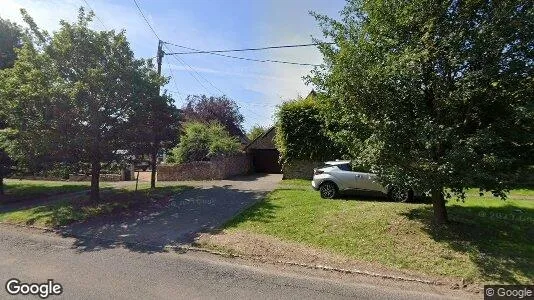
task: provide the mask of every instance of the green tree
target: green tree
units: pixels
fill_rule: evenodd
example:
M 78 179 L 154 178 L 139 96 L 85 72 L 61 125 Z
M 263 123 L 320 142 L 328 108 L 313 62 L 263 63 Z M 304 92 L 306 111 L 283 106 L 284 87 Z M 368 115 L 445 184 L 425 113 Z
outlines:
M 354 0 L 348 2 L 339 21 L 324 16 L 316 15 L 326 37 L 334 40 L 336 44 L 320 46 L 325 62 L 323 67 L 315 69 L 309 79 L 321 92 L 329 96 L 333 115 L 347 128 L 342 135 L 335 135 L 351 150 L 350 154 L 379 174 L 384 181 L 411 186 L 423 191 L 431 190 L 435 223 L 442 224 L 448 220 L 445 204 L 445 187 L 462 198 L 465 187 L 477 187 L 504 197 L 506 190 L 512 187 L 521 169 L 533 163 L 534 153 L 534 10 L 532 1 L 448 1 L 426 0 L 408 1 Z
M 50 37 L 44 32 L 39 31 L 32 19 L 26 13 L 24 16 L 33 33 L 33 38 L 26 41 L 13 68 L 2 71 L 1 77 L 3 82 L 0 91 L 0 101 L 9 105 L 10 117 L 8 124 L 18 131 L 17 142 L 25 152 L 36 157 L 46 157 L 45 162 L 82 162 L 91 164 L 91 199 L 97 201 L 100 196 L 99 190 L 100 172 L 102 163 L 115 161 L 128 146 L 127 132 L 130 118 L 137 108 L 133 84 L 137 66 L 124 32 L 106 31 L 97 32 L 88 28 L 94 14 L 87 13 L 81 7 L 77 22 L 73 23 L 61 21 L 60 29 Z
M 266 132 L 265 128 L 257 124 L 253 126 L 247 134 L 248 139 L 251 141 L 252 141 Z
M 186 98 L 186 103 L 182 108 L 185 121 L 194 121 L 207 123 L 215 121 L 225 126 L 225 127 L 230 134 L 241 139 L 246 138 L 243 129 L 244 116 L 239 112 L 239 107 L 235 101 L 223 95 L 218 97 L 202 95 L 191 95 Z
M 183 126 L 183 133 L 180 138 L 180 142 L 178 146 L 171 151 L 169 163 L 181 163 L 193 161 L 204 161 L 216 156 L 238 153 L 240 148 L 240 142 L 234 137 L 232 137 L 223 125 L 217 122 L 206 123 L 194 122 L 186 122 Z
M 19 48 L 22 44 L 22 31 L 20 27 L 16 24 L 4 19 L 0 18 L 0 69 L 12 67 L 16 58 L 16 54 L 15 49 Z
M 143 62 L 136 72 L 134 85 L 136 102 L 137 106 L 129 121 L 130 125 L 128 135 L 131 139 L 129 149 L 132 150 L 133 154 L 140 155 L 148 154 L 151 159 L 151 187 L 155 189 L 157 165 L 157 156 L 160 150 L 170 148 L 176 145 L 178 138 L 180 123 L 180 116 L 179 111 L 173 104 L 174 100 L 168 94 L 158 95 L 160 86 L 164 85 L 167 81 L 155 72 L 152 63 L 147 62 Z

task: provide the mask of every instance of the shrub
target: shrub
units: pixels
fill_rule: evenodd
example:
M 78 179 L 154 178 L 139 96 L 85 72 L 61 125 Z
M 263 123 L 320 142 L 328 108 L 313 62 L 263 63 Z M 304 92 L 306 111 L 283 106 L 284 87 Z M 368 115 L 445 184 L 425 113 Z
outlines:
M 327 135 L 327 125 L 325 115 L 320 103 L 315 96 L 308 96 L 307 98 L 303 98 L 283 103 L 278 109 L 276 117 L 276 144 L 281 154 L 283 163 L 289 160 L 298 159 L 319 161 L 340 158 L 344 156 L 344 151 L 332 138 Z
M 217 122 L 208 123 L 192 122 L 186 122 L 183 127 L 183 132 L 178 146 L 172 149 L 167 161 L 169 163 L 181 163 L 193 161 L 203 161 L 208 160 L 214 156 L 231 154 L 239 152 L 240 144 L 236 138 L 231 136 L 224 126 Z

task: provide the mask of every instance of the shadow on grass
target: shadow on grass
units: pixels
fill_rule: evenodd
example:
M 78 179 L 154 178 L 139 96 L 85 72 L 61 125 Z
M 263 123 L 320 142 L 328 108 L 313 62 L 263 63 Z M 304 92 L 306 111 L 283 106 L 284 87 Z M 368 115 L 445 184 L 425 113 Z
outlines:
M 345 192 L 339 195 L 335 200 L 355 201 L 376 202 L 394 202 L 385 195 L 373 192 L 351 191 L 353 192 Z M 412 204 L 431 203 L 431 199 L 429 197 L 421 196 L 416 196 L 413 200 L 408 202 L 404 202 L 404 204 Z
M 444 226 L 437 226 L 431 222 L 433 214 L 431 205 L 413 209 L 404 215 L 410 219 L 419 221 L 424 225 L 424 229 L 435 241 L 447 243 L 450 248 L 456 251 L 468 254 L 471 261 L 475 263 L 483 277 L 490 281 L 513 283 L 525 283 L 525 278 L 534 279 L 534 209 L 519 207 L 510 204 L 502 207 L 486 207 L 476 206 L 466 207 L 453 204 L 447 208 L 451 222 Z
M 76 184 L 51 185 L 20 182 L 12 182 L 7 183 L 5 186 L 5 195 L 0 196 L 0 204 L 7 204 L 20 202 L 37 201 L 52 196 L 82 191 L 90 189 L 88 185 Z

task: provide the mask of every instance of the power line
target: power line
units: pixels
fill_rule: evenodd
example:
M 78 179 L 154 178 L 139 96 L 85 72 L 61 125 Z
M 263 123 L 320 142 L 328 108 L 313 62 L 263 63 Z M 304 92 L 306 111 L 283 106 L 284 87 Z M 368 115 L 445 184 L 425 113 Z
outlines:
M 133 1 L 139 12 L 150 29 L 156 38 L 161 41 L 161 39 L 144 14 L 137 0 L 133 0 Z M 190 74 L 202 87 L 208 91 L 207 89 L 198 78 L 195 77 L 194 74 L 190 73 Z M 177 61 L 181 64 L 185 66 L 187 65 L 193 71 L 192 67 L 187 64 L 180 58 L 178 58 Z M 163 45 L 168 49 L 168 48 L 164 43 Z M 177 57 L 173 56 L 174 57 L 176 58 Z
M 104 23 L 103 22 L 96 13 L 95 11 L 88 2 L 87 0 L 82 0 L 87 6 L 94 14 L 97 19 L 101 24 L 105 30 L 108 30 Z
M 159 40 L 161 40 L 156 32 L 149 22 L 147 18 L 145 16 L 137 1 L 138 0 L 133 0 L 139 12 L 145 21 L 147 25 L 148 25 L 152 32 L 157 38 Z
M 190 69 L 195 72 L 198 76 L 202 78 L 216 89 L 219 91 L 223 94 L 225 94 L 224 92 L 215 86 L 215 85 L 205 78 L 194 69 L 188 64 L 179 57 L 174 55 L 171 56 L 173 57 L 183 65 L 185 65 Z M 161 39 L 159 37 L 159 36 L 152 26 L 150 24 L 144 14 L 137 1 L 138 0 L 133 0 L 139 12 L 151 30 L 152 32 L 161 43 Z M 188 72 L 192 77 L 196 79 L 199 84 L 207 90 L 207 89 L 201 82 L 198 78 L 195 77 L 193 73 L 189 72 Z M 264 117 L 249 109 L 246 110 L 248 110 L 252 113 L 257 115 L 261 117 Z M 165 45 L 167 44 L 163 42 L 163 46 L 169 50 L 171 49 Z
M 166 55 L 170 55 L 195 54 L 208 54 L 231 58 L 235 59 L 251 61 L 267 63 L 267 62 L 274 63 L 287 64 L 305 66 L 321 66 L 317 64 L 302 63 L 286 61 L 275 60 L 265 59 L 257 59 L 227 55 L 218 52 L 230 52 L 225 50 L 212 52 L 208 51 L 201 51 L 196 49 L 183 46 L 175 44 L 164 42 L 164 43 L 190 50 L 194 50 L 197 52 L 183 52 L 165 53 Z M 234 51 L 233 49 L 229 51 Z
M 179 89 L 177 85 L 175 80 L 172 80 L 173 82 L 173 84 L 176 90 L 170 92 L 174 92 L 179 94 L 178 95 L 180 99 L 184 104 L 185 102 L 185 101 L 182 95 L 179 91 Z M 166 63 L 167 66 L 171 74 L 172 78 L 173 79 L 175 78 L 174 73 L 169 63 Z
M 210 82 L 208 80 L 202 77 L 199 73 L 182 59 L 181 58 L 176 56 L 171 56 L 174 58 L 182 65 L 185 67 L 189 68 L 191 71 L 186 70 L 209 94 L 209 91 L 206 86 L 202 83 L 199 78 L 200 78 L 203 78 L 206 82 Z M 225 94 L 217 88 L 215 89 L 219 90 L 221 93 Z M 194 74 L 195 72 L 197 75 L 196 77 L 195 74 Z M 214 85 L 210 83 L 213 87 Z M 199 77 L 198 79 L 197 77 L 198 76 Z
M 174 54 L 206 54 L 217 53 L 232 52 L 255 51 L 273 49 L 292 48 L 303 47 L 316 46 L 325 44 L 329 45 L 336 44 L 332 42 L 318 43 L 298 44 L 292 45 L 270 46 L 266 47 L 254 48 L 235 49 L 227 50 L 216 50 L 206 51 L 189 48 L 185 47 L 175 44 L 167 42 L 164 43 L 188 49 L 194 51 L 190 52 L 183 52 L 171 53 Z

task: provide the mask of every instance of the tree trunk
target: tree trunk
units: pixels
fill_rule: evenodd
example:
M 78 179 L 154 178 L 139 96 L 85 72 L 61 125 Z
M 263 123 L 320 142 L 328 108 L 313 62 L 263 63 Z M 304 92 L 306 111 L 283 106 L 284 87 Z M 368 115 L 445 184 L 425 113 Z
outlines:
M 101 168 L 100 161 L 96 160 L 92 160 L 91 171 L 91 185 L 90 198 L 91 200 L 96 202 L 100 201 L 99 185 Z
M 154 189 L 156 186 L 156 181 L 157 163 L 157 149 L 155 146 L 152 150 L 151 157 L 151 189 Z
M 437 189 L 432 189 L 431 194 L 433 206 L 434 216 L 434 222 L 439 225 L 442 225 L 448 223 L 448 218 L 443 191 L 443 189 L 441 188 L 435 188 Z
M 4 193 L 4 184 L 3 180 L 5 179 L 3 177 L 0 173 L 0 195 L 2 195 L 3 197 Z

